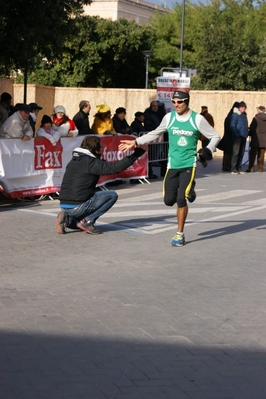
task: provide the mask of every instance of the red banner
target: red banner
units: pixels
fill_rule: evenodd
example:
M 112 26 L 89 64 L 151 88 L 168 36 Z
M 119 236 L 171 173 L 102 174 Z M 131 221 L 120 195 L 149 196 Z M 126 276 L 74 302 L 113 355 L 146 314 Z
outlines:
M 113 181 L 117 179 L 142 178 L 147 176 L 147 170 L 148 156 L 147 151 L 144 155 L 135 161 L 133 165 L 118 174 L 105 176 L 101 176 L 99 181 L 99 185 L 104 184 L 102 183 Z M 102 153 L 102 158 L 109 162 L 114 162 L 122 159 L 126 156 L 131 155 L 135 150 L 129 150 L 125 152 L 118 150 L 118 146 L 120 143 L 121 139 L 125 139 L 125 136 L 117 136 L 109 137 L 111 136 L 101 137 Z M 132 136 L 127 136 L 126 139 L 132 138 Z
M 62 138 L 54 147 L 46 138 L 36 138 L 29 141 L 25 141 L 18 139 L 0 139 L 0 190 L 7 198 L 13 198 L 44 195 L 60 191 L 61 184 L 67 163 L 71 160 L 72 152 L 75 148 L 79 147 L 84 136 L 78 136 L 74 138 Z M 111 181 L 118 179 L 145 178 L 147 174 L 148 155 L 146 152 L 142 157 L 137 160 L 133 165 L 121 173 L 114 175 L 102 176 L 99 181 L 99 186 Z M 102 156 L 107 162 L 115 162 L 132 153 L 133 151 L 124 152 L 117 150 L 121 139 L 133 139 L 133 136 L 105 136 L 101 137 L 103 151 Z

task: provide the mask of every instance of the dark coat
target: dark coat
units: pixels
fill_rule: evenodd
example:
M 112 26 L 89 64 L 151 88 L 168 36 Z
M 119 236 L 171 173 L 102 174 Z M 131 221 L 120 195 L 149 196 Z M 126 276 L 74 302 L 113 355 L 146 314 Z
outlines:
M 131 126 L 133 133 L 137 133 L 138 134 L 142 132 L 145 132 L 145 128 L 143 124 L 144 123 L 141 123 L 136 117 L 135 119 L 131 124 Z
M 29 117 L 29 122 L 32 128 L 33 132 L 34 133 L 35 133 L 36 121 L 35 122 L 30 114 Z
M 250 147 L 253 148 L 266 148 L 266 114 L 264 113 L 259 113 L 257 114 L 256 114 L 251 123 L 250 128 L 250 134 L 251 138 Z
M 116 174 L 124 170 L 131 165 L 132 165 L 135 159 L 133 153 L 131 156 L 127 156 L 120 160 L 115 162 L 108 162 L 95 156 L 87 150 L 80 148 L 78 148 L 73 151 L 71 160 L 67 165 L 63 179 L 59 196 L 60 204 L 80 204 L 85 202 L 94 194 L 96 186 L 101 175 L 105 175 Z
M 152 111 L 152 110 L 149 106 L 144 112 L 144 118 L 145 116 L 144 123 L 145 131 L 150 131 L 154 130 L 159 126 L 161 122 L 161 118 L 159 113 L 157 112 Z
M 126 119 L 121 120 L 116 114 L 115 114 L 112 119 L 113 123 L 114 129 L 117 133 L 126 134 L 130 134 L 132 133 L 132 129 L 127 122 Z
M 81 135 L 87 135 L 92 134 L 89 123 L 89 115 L 83 111 L 81 109 L 78 113 L 77 112 L 73 118 L 73 120 L 79 132 L 78 134 Z

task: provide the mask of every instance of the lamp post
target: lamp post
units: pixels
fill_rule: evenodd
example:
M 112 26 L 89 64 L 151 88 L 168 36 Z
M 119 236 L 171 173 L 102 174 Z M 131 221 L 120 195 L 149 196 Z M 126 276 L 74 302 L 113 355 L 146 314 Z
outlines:
M 152 52 L 151 50 L 146 50 L 142 51 L 142 52 L 145 57 L 146 61 L 146 66 L 145 83 L 145 89 L 147 89 L 148 85 L 148 72 L 149 60 L 150 56 L 151 58 Z
M 180 76 L 182 76 L 183 58 L 183 52 L 184 34 L 184 29 L 185 11 L 185 0 L 182 0 L 182 13 L 181 30 L 181 35 L 180 52 Z

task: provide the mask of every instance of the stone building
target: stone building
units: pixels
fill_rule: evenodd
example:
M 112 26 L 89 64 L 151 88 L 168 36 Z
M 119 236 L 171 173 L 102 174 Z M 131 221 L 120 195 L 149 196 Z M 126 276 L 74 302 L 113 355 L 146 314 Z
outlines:
M 149 24 L 149 21 L 156 11 L 162 13 L 167 12 L 167 9 L 143 0 L 95 0 L 90 5 L 84 6 L 84 14 L 91 16 L 98 16 L 105 19 L 110 19 L 114 21 L 121 18 L 141 24 Z

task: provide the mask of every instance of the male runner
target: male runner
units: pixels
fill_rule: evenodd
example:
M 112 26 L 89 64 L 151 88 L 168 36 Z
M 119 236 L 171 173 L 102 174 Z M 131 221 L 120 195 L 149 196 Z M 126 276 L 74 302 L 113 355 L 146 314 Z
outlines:
M 198 153 L 199 160 L 203 163 L 210 159 L 212 153 L 221 139 L 218 133 L 209 124 L 204 117 L 189 108 L 189 92 L 178 90 L 173 93 L 172 100 L 174 110 L 165 115 L 160 125 L 154 130 L 138 138 L 134 141 L 130 140 L 122 140 L 119 149 L 124 151 L 132 147 L 152 142 L 167 131 L 169 138 L 169 145 L 167 171 L 164 180 L 164 203 L 168 206 L 172 206 L 177 202 L 177 232 L 171 242 L 171 246 L 183 246 L 185 242 L 184 227 L 188 212 L 187 200 L 192 203 L 196 197 L 195 190 L 194 192 L 197 155 L 197 143 L 201 133 L 210 141 L 206 148 L 200 149 Z

